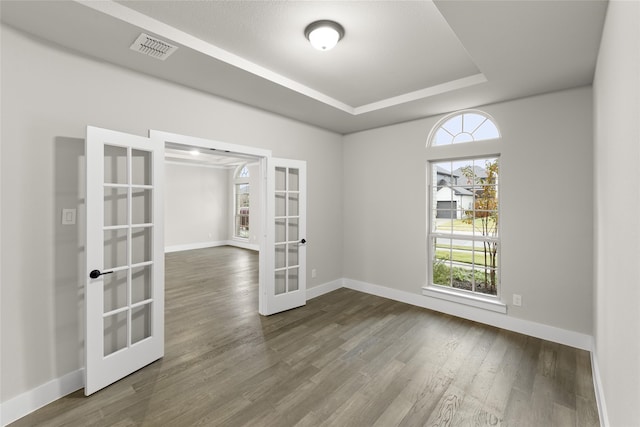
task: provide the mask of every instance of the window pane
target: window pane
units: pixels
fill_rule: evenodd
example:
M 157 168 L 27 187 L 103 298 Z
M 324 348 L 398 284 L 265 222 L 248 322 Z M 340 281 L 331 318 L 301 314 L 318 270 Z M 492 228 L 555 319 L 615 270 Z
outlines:
M 146 266 L 131 268 L 131 295 L 132 303 L 135 303 L 146 300 L 151 298 L 152 294 L 152 268 L 151 264 Z
M 278 167 L 276 168 L 275 169 L 275 191 L 285 191 L 286 189 L 286 168 Z
M 487 119 L 483 116 L 479 114 L 473 113 L 467 113 L 463 115 L 463 131 L 471 134 Z
M 105 313 L 118 309 L 127 305 L 128 275 L 128 269 L 108 274 L 102 276 L 103 280 L 103 308 Z
M 299 239 L 299 220 L 297 219 L 292 219 L 288 220 L 288 241 L 291 242 L 297 242 Z
M 289 194 L 288 199 L 288 210 L 287 215 L 290 216 L 298 216 L 299 214 L 299 202 L 298 204 L 299 197 L 297 193 L 292 193 L 294 194 Z
M 128 328 L 127 321 L 127 312 L 121 312 L 119 313 L 105 317 L 103 325 L 104 331 L 103 329 L 104 357 L 124 348 L 127 346 L 127 332 Z
M 473 267 L 466 263 L 460 263 L 452 262 L 452 287 L 458 289 L 469 291 L 473 291 Z
M 275 196 L 275 216 L 278 217 L 282 217 L 286 215 L 286 203 L 285 194 L 287 193 L 276 193 Z
M 286 267 L 286 244 L 281 244 L 283 245 L 276 245 L 275 248 L 275 266 L 273 266 L 277 269 Z
M 124 188 L 116 188 L 104 187 L 104 226 L 124 225 L 128 225 L 128 189 Z
M 282 294 L 286 292 L 286 278 L 285 273 L 286 273 L 285 269 L 280 271 L 276 271 L 275 274 L 275 294 L 277 295 Z
M 108 145 L 104 145 L 104 183 L 121 184 L 128 184 L 127 169 L 127 149 L 128 148 Z
M 297 266 L 299 264 L 299 260 L 298 256 L 299 248 L 297 244 L 290 244 L 292 245 L 288 245 L 288 265 L 289 267 L 293 266 Z
M 137 224 L 152 223 L 152 191 L 148 189 L 132 189 L 132 224 Z
M 468 133 L 462 132 L 455 136 L 453 140 L 453 143 L 460 143 L 471 142 L 473 141 L 473 137 L 472 135 Z
M 288 177 L 289 179 L 287 191 L 298 191 L 299 189 L 299 170 L 293 168 L 288 171 L 289 172 Z
M 500 136 L 496 126 L 491 120 L 486 120 L 473 134 L 475 141 L 483 140 L 499 138 Z
M 496 295 L 497 293 L 497 279 L 498 281 L 497 269 L 485 268 L 478 268 L 475 273 L 476 289 L 477 292 L 485 294 Z
M 438 233 L 452 233 L 453 231 L 454 220 L 445 218 L 435 218 L 435 224 L 434 231 Z M 450 213 L 451 211 L 440 211 L 435 214 L 442 213 L 440 214 L 445 215 L 449 212 Z
M 104 263 L 103 267 L 106 271 L 111 268 L 127 265 L 127 247 L 128 229 L 121 229 L 119 230 L 108 230 L 104 231 Z
M 451 264 L 449 260 L 452 248 L 452 239 L 437 238 L 432 241 L 432 252 L 434 255 L 432 263 L 432 270 L 433 278 L 432 283 L 445 286 L 450 286 L 451 280 Z
M 131 241 L 131 258 L 133 264 L 144 262 L 152 260 L 152 228 L 148 227 L 144 228 L 132 228 Z
M 285 242 L 286 240 L 286 220 L 282 219 L 279 219 L 275 221 L 275 242 L 278 243 Z
M 443 129 L 439 129 L 436 133 L 432 145 L 444 145 L 451 144 L 453 140 L 453 136 Z
M 131 314 L 131 343 L 133 344 L 151 336 L 151 303 L 132 309 Z
M 432 267 L 433 277 L 433 284 L 445 286 L 451 286 L 450 277 L 450 262 L 436 259 L 434 258 Z
M 288 269 L 287 276 L 288 278 L 287 283 L 288 287 L 287 291 L 289 292 L 298 290 L 299 288 L 299 269 L 297 268 L 293 268 L 289 270 Z
M 452 118 L 445 122 L 442 126 L 442 128 L 446 129 L 449 133 L 455 136 L 461 132 L 462 132 L 462 115 L 459 115 Z
M 152 185 L 151 166 L 151 152 L 133 149 L 132 152 L 131 162 L 132 174 L 132 184 L 137 185 Z

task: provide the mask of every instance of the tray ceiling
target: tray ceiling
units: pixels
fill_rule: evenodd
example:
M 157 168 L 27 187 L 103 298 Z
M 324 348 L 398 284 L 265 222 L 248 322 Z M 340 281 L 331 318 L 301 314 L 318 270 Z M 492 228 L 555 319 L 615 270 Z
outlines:
M 494 102 L 591 84 L 607 5 L 604 1 L 271 1 L 183 1 L 111 1 L 89 2 L 63 1 L 4 1 L 0 3 L 3 22 L 78 52 L 151 75 L 341 133 L 348 133 Z M 344 25 L 346 35 L 332 51 L 323 52 L 312 49 L 302 32 L 309 23 L 319 19 L 332 19 Z M 142 31 L 179 48 L 164 61 L 138 54 L 128 48 Z

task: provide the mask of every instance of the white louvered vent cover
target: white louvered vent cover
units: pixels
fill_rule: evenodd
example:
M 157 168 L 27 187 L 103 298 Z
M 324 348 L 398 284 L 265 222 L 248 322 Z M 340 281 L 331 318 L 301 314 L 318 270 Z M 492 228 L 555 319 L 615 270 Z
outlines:
M 161 60 L 164 60 L 172 54 L 177 48 L 177 47 L 149 35 L 142 33 L 134 42 L 130 47 L 130 49 Z

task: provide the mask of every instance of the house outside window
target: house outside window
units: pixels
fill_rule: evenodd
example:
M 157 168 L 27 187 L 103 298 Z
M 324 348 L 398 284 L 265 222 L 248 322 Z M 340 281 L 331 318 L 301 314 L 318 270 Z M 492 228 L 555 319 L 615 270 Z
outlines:
M 234 213 L 235 217 L 234 222 L 234 238 L 249 239 L 249 226 L 250 196 L 249 173 L 247 166 L 245 165 L 238 169 L 234 182 Z
M 476 301 L 488 300 L 489 308 L 500 312 L 504 304 L 494 307 L 493 303 L 499 304 L 500 272 L 500 234 L 499 195 L 500 157 L 495 143 L 486 145 L 486 155 L 482 154 L 484 146 L 479 146 L 475 141 L 500 140 L 500 134 L 493 120 L 481 111 L 465 111 L 446 117 L 437 124 L 432 131 L 427 144 L 428 155 L 427 172 L 428 208 L 427 240 L 428 248 L 428 281 L 424 294 L 431 296 L 454 295 L 454 301 L 460 302 L 460 298 L 468 297 Z

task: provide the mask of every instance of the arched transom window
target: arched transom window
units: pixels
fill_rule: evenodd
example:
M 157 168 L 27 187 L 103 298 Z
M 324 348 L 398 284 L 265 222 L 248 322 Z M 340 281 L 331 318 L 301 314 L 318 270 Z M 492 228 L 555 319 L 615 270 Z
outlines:
M 249 171 L 246 165 L 245 164 L 242 168 L 241 167 L 237 173 L 237 177 L 240 178 L 248 178 L 250 174 L 249 175 Z
M 500 138 L 500 134 L 498 129 L 494 122 L 489 116 L 482 112 L 476 111 L 469 111 L 461 113 L 457 113 L 442 120 L 440 125 L 433 129 L 427 145 L 434 146 L 445 145 L 470 142 L 483 140 L 487 140 Z

